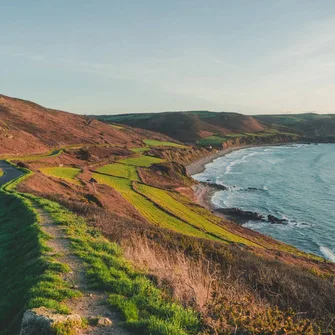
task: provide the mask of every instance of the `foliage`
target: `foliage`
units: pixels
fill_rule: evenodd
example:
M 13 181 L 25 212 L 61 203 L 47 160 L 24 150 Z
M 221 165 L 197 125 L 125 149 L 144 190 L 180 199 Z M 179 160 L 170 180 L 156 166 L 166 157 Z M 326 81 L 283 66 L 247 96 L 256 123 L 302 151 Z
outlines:
M 184 145 L 178 144 L 173 142 L 165 141 L 161 141 L 149 139 L 142 140 L 146 145 L 155 147 L 155 146 L 159 147 L 163 147 L 165 146 L 169 147 L 186 148 L 186 146 Z
M 126 179 L 103 175 L 95 173 L 92 176 L 100 183 L 109 186 L 117 190 L 129 203 L 133 205 L 138 212 L 151 223 L 157 226 L 170 229 L 179 232 L 192 236 L 211 238 L 214 239 L 209 235 L 207 235 L 200 230 L 174 216 L 173 216 L 161 209 L 145 197 L 135 191 L 132 187 L 132 182 Z
M 45 168 L 41 168 L 40 171 L 44 174 L 48 176 L 50 176 L 63 179 L 70 182 L 81 185 L 79 181 L 75 179 L 81 172 L 81 169 L 77 168 L 67 167 L 47 167 Z
M 142 155 L 144 156 L 130 158 L 124 159 L 119 162 L 121 163 L 137 166 L 144 167 L 148 167 L 152 165 L 152 164 L 159 163 L 163 162 L 163 160 L 159 158 L 148 156 Z
M 142 153 L 150 150 L 150 148 L 148 147 L 139 147 L 135 148 L 131 148 L 130 150 L 136 153 Z
M 238 242 L 243 243 L 247 245 L 254 245 L 251 241 L 244 238 L 236 234 L 230 232 L 194 211 L 180 202 L 171 197 L 167 191 L 143 184 L 137 182 L 136 188 L 139 192 L 147 197 L 152 201 L 168 212 L 195 227 L 218 239 L 229 242 Z
M 0 335 L 13 334 L 20 325 L 20 320 L 25 309 L 30 308 L 44 306 L 64 314 L 69 310 L 61 303 L 64 299 L 78 295 L 78 292 L 72 291 L 61 278 L 61 274 L 67 271 L 67 267 L 55 261 L 54 257 L 48 254 L 51 250 L 45 245 L 49 237 L 40 230 L 37 213 L 30 200 L 16 193 L 9 194 L 11 188 L 7 186 L 0 194 L 0 297 Z M 17 179 L 14 185 L 25 177 Z
M 212 135 L 214 136 L 209 136 L 201 139 L 198 141 L 198 145 L 203 146 L 221 146 L 223 142 L 227 140 L 228 139 L 220 136 Z
M 99 231 L 94 231 L 85 224 L 84 220 L 66 210 L 56 203 L 43 199 L 37 198 L 37 203 L 50 214 L 55 223 L 64 226 L 72 242 L 72 246 L 76 254 L 84 261 L 90 286 L 95 289 L 105 291 L 109 296 L 110 305 L 120 310 L 128 326 L 135 330 L 137 334 L 174 335 L 199 334 L 200 324 L 197 314 L 190 309 L 184 308 L 173 302 L 167 297 L 146 277 L 133 268 L 123 257 L 121 250 L 118 245 L 109 241 L 100 235 Z
M 125 164 L 116 163 L 112 164 L 106 165 L 97 169 L 96 170 L 96 171 L 101 173 L 119 177 L 122 177 L 131 180 L 139 181 L 139 179 L 136 168 L 135 166 L 127 165 Z

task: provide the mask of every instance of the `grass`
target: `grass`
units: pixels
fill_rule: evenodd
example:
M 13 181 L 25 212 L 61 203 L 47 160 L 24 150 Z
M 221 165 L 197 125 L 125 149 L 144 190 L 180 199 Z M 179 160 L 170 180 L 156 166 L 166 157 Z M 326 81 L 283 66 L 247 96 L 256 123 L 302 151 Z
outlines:
M 140 183 L 136 184 L 136 188 L 139 192 L 147 197 L 152 201 L 158 205 L 163 208 L 168 212 L 195 227 L 206 233 L 224 241 L 234 242 L 238 242 L 246 245 L 250 245 L 259 246 L 252 242 L 236 234 L 230 232 L 194 211 L 182 203 L 171 197 L 167 191 L 150 186 Z
M 165 161 L 159 158 L 147 156 L 139 156 L 141 157 L 136 157 L 124 159 L 119 162 L 122 163 L 135 166 L 144 167 L 149 167 L 153 164 L 158 163 Z
M 148 147 L 139 147 L 135 148 L 131 148 L 131 152 L 132 151 L 136 153 L 140 153 L 145 152 L 150 150 L 150 148 Z
M 175 303 L 152 283 L 144 274 L 137 271 L 124 258 L 118 245 L 107 240 L 96 231 L 88 227 L 83 219 L 66 210 L 56 203 L 43 199 L 37 199 L 38 204 L 51 215 L 54 222 L 65 227 L 67 233 L 71 240 L 73 249 L 77 256 L 84 261 L 88 280 L 91 288 L 103 291 L 107 293 L 110 306 L 119 310 L 127 326 L 137 334 L 168 335 L 186 335 L 198 334 L 200 330 L 200 323 L 196 313 L 192 310 Z
M 157 226 L 176 231 L 191 236 L 214 239 L 200 230 L 177 218 L 167 213 L 145 197 L 133 190 L 132 186 L 132 182 L 126 179 L 103 175 L 95 173 L 93 176 L 99 183 L 104 184 L 117 190 L 122 196 L 126 200 L 135 207 L 136 210 L 146 219 L 151 223 Z
M 66 313 L 70 310 L 61 302 L 70 297 L 78 296 L 78 292 L 71 290 L 67 284 L 63 281 L 61 275 L 68 270 L 66 266 L 56 261 L 53 256 L 48 255 L 49 249 L 46 244 L 49 237 L 41 231 L 38 215 L 30 200 L 16 193 L 11 193 L 10 187 L 4 187 L 5 191 L 0 191 L 0 297 L 0 335 L 18 333 L 23 313 L 25 309 L 44 306 L 61 313 Z M 13 183 L 13 187 L 21 180 L 26 177 L 22 177 Z
M 62 149 L 55 149 L 48 152 L 49 153 L 41 154 L 37 154 L 21 156 L 6 156 L 6 159 L 10 160 L 21 161 L 34 161 L 50 157 L 55 157 L 60 155 L 64 152 L 63 151 Z
M 146 145 L 155 147 L 155 146 L 159 147 L 163 147 L 165 146 L 169 147 L 186 148 L 186 146 L 184 145 L 178 144 L 173 142 L 165 141 L 161 141 L 149 139 L 142 140 Z
M 101 173 L 119 177 L 122 177 L 130 180 L 139 181 L 139 179 L 136 168 L 135 166 L 127 165 L 125 164 L 116 163 L 112 164 L 106 165 L 97 169 L 96 171 Z
M 113 127 L 115 129 L 116 129 L 120 130 L 125 129 L 125 128 L 119 125 L 114 124 L 110 124 L 112 128 Z
M 81 169 L 77 168 L 65 167 L 47 167 L 45 168 L 41 168 L 40 171 L 44 174 L 48 176 L 50 176 L 58 178 L 63 179 L 72 183 L 78 184 L 81 185 L 79 181 L 75 179 L 81 172 Z
M 4 175 L 4 171 L 0 168 L 0 178 Z
M 221 146 L 223 142 L 224 142 L 228 139 L 220 136 L 213 135 L 213 136 L 206 137 L 201 139 L 198 141 L 198 145 L 203 146 Z

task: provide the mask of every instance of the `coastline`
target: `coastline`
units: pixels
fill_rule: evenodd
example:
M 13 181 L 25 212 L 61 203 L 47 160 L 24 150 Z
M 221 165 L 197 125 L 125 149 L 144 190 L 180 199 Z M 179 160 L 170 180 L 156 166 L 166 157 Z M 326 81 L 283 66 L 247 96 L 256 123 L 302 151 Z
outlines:
M 248 148 L 253 148 L 271 146 L 276 146 L 296 144 L 298 142 L 289 142 L 285 143 L 281 142 L 281 143 L 272 144 L 256 145 L 249 145 L 235 146 L 213 153 L 193 162 L 186 167 L 187 174 L 192 178 L 195 174 L 202 173 L 205 169 L 206 165 L 212 162 L 217 158 L 223 157 L 228 154 L 236 151 Z M 209 210 L 216 215 L 227 220 L 233 220 L 229 217 L 228 217 L 219 211 L 219 208 L 215 207 L 211 200 L 215 193 L 219 191 L 219 189 L 207 183 L 194 180 L 196 183 L 192 187 L 194 194 L 195 201 L 200 205 L 205 208 Z M 238 224 L 237 218 L 232 221 Z
M 225 219 L 229 219 L 226 216 L 219 212 L 211 201 L 213 195 L 219 190 L 213 186 L 212 186 L 203 182 L 197 182 L 192 187 L 194 194 L 195 200 L 198 204 L 216 214 L 216 215 Z M 187 174 L 191 177 L 196 174 L 200 173 L 204 171 L 206 165 L 212 162 L 217 158 L 223 157 L 226 155 L 235 151 L 253 147 L 259 147 L 263 145 L 243 145 L 241 146 L 236 146 L 221 150 L 218 152 L 213 153 L 193 162 L 186 167 Z M 282 143 L 275 145 L 283 145 Z M 262 146 L 268 146 L 267 144 Z
M 221 150 L 218 152 L 213 153 L 201 158 L 201 159 L 197 160 L 186 166 L 186 170 L 189 176 L 191 177 L 196 174 L 203 172 L 205 169 L 206 164 L 210 163 L 217 158 L 222 157 L 234 151 L 235 151 L 252 147 L 259 147 L 259 145 L 245 145 L 241 146 L 236 146 Z

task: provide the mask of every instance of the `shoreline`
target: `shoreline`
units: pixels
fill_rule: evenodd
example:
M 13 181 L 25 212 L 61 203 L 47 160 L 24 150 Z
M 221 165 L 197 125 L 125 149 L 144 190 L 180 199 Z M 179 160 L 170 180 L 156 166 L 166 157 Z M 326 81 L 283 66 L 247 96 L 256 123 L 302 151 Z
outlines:
M 196 183 L 191 187 L 194 193 L 195 201 L 200 205 L 205 208 L 209 210 L 216 215 L 227 220 L 229 220 L 226 216 L 216 210 L 219 209 L 215 207 L 211 200 L 215 193 L 219 191 L 216 187 L 208 184 L 194 180 Z M 242 146 L 238 146 L 232 147 L 225 149 L 219 151 L 208 155 L 186 166 L 186 170 L 188 175 L 193 179 L 193 175 L 203 172 L 205 169 L 206 165 L 212 162 L 216 159 L 222 157 L 235 151 L 253 147 L 260 147 L 260 145 L 244 145 Z
M 227 220 L 231 221 L 232 219 L 217 210 L 221 209 L 216 207 L 211 201 L 215 193 L 219 191 L 216 187 L 211 185 L 204 182 L 196 181 L 192 176 L 205 171 L 206 165 L 212 162 L 216 159 L 222 157 L 235 151 L 250 148 L 254 148 L 270 146 L 279 146 L 297 144 L 302 144 L 297 142 L 290 142 L 284 143 L 282 142 L 277 144 L 251 145 L 236 146 L 221 150 L 218 152 L 213 153 L 193 162 L 186 167 L 187 174 L 196 182 L 192 187 L 196 203 L 209 210 L 216 215 Z M 238 219 L 234 219 L 232 220 L 237 224 L 239 224 Z

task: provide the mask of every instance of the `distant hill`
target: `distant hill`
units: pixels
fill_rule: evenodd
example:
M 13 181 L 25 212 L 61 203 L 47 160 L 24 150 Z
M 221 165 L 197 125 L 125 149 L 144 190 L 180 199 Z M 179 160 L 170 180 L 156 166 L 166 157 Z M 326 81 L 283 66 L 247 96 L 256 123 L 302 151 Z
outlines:
M 40 153 L 59 147 L 83 144 L 93 144 L 102 145 L 111 144 L 115 145 L 142 144 L 140 140 L 141 136 L 145 138 L 145 130 L 141 134 L 131 129 L 122 129 L 122 127 L 113 127 L 109 125 L 87 117 L 56 110 L 49 109 L 32 102 L 0 95 L 0 154 Z M 155 134 L 156 138 L 161 137 L 165 139 L 162 135 Z
M 278 135 L 297 136 L 301 139 L 310 141 L 331 142 L 335 142 L 335 115 L 330 114 L 326 115 L 322 115 L 314 113 L 273 115 L 263 115 L 249 116 L 237 113 L 216 112 L 204 111 L 190 111 L 186 112 L 141 113 L 111 115 L 91 116 L 97 119 L 109 123 L 118 123 L 149 130 L 160 132 L 180 141 L 187 142 L 195 142 L 201 145 L 220 145 L 225 142 L 233 139 L 240 138 L 246 139 L 265 138 L 276 136 L 278 141 Z
M 135 127 L 156 131 L 167 135 L 178 140 L 186 142 L 193 142 L 209 136 L 222 136 L 239 133 L 252 133 L 264 131 L 265 127 L 261 122 L 252 117 L 236 113 L 218 113 L 206 111 L 191 111 L 187 112 L 175 112 L 153 113 L 140 113 L 116 115 L 91 116 L 99 120 L 107 122 L 112 122 L 124 124 Z
M 306 138 L 307 139 L 325 141 L 335 141 L 335 114 L 325 114 L 307 113 L 302 114 L 298 114 L 266 115 L 259 115 L 253 117 L 264 124 L 270 125 L 274 128 L 287 131 L 294 132 Z

